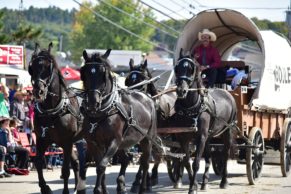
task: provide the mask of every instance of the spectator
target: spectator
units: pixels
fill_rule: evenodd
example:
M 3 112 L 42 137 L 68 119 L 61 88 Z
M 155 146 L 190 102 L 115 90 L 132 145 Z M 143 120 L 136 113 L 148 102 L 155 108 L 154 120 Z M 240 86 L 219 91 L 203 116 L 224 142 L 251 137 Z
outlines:
M 217 68 L 221 66 L 220 65 L 221 59 L 218 50 L 214 47 L 212 46 L 211 42 L 212 42 L 216 41 L 216 37 L 215 33 L 207 29 L 203 29 L 202 32 L 198 32 L 198 38 L 201 43 L 198 47 L 195 48 L 194 51 L 193 55 L 195 59 L 199 62 L 202 73 L 206 75 L 208 82 L 208 87 L 213 88 L 216 80 L 217 74 Z
M 33 96 L 31 92 L 29 91 L 27 91 L 27 94 L 25 100 L 25 108 L 26 116 L 25 121 L 23 125 L 24 130 L 26 133 L 28 137 L 30 144 L 31 146 L 32 144 L 32 135 L 31 137 L 32 132 L 34 129 L 33 118 L 34 120 L 34 111 Z
M 0 116 L 4 116 L 9 117 L 9 102 L 7 101 L 9 94 L 7 88 L 4 84 L 1 83 L 0 86 Z
M 15 143 L 16 141 L 19 145 L 20 143 L 19 132 L 17 127 L 18 127 L 19 120 L 15 117 L 11 117 L 13 118 L 10 120 L 9 128 L 10 126 L 10 132 L 11 130 Z
M 21 169 L 27 169 L 28 165 L 29 154 L 28 150 L 18 145 L 17 142 L 15 142 L 11 131 L 9 127 L 10 118 L 4 117 L 0 117 L 0 134 L 1 132 L 0 139 L 0 145 L 4 146 L 6 149 L 8 154 L 9 153 L 15 153 L 17 158 L 16 166 Z
M 0 145 L 0 178 L 9 177 L 13 176 L 12 175 L 6 172 L 4 168 L 5 162 L 6 148 L 4 146 Z M 0 131 L 0 139 L 2 138 L 1 136 L 2 132 L 1 134 L 1 128 Z
M 20 122 L 19 128 L 22 129 L 23 129 L 23 122 L 24 122 L 26 117 L 25 112 L 24 100 L 24 96 L 27 94 L 21 91 L 17 91 L 14 95 L 14 101 L 11 105 L 10 110 L 10 115 L 11 117 L 15 116 Z

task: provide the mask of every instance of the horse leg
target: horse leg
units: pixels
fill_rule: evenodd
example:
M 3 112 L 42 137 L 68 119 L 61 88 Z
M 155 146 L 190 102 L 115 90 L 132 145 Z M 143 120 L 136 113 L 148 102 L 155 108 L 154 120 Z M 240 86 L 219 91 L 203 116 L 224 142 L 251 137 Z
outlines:
M 227 188 L 228 184 L 227 177 L 228 172 L 227 171 L 227 163 L 229 156 L 230 152 L 230 148 L 232 144 L 232 137 L 231 130 L 227 130 L 223 135 L 224 142 L 225 146 L 223 148 L 223 159 L 224 159 L 223 163 L 222 174 L 222 178 L 220 184 L 220 188 L 224 189 Z
M 193 172 L 191 168 L 191 165 L 189 159 L 190 161 L 190 156 L 189 141 L 186 141 L 182 143 L 182 148 L 184 151 L 182 152 L 186 154 L 184 158 L 183 159 L 182 163 L 182 167 L 185 167 L 188 173 L 189 181 L 191 181 L 193 177 Z M 181 178 L 180 179 L 182 180 L 182 176 L 183 172 L 181 172 L 181 176 L 180 176 Z M 183 170 L 184 170 L 184 168 L 180 169 Z M 180 182 L 182 183 L 182 181 Z M 178 188 L 180 188 L 179 186 Z
M 145 192 L 151 187 L 150 183 L 147 183 L 148 175 L 149 163 L 151 150 L 152 146 L 151 141 L 150 143 L 148 139 L 145 139 L 141 141 L 140 145 L 142 150 L 142 154 L 140 160 L 140 164 L 142 167 L 142 173 L 143 171 L 141 185 L 140 187 L 139 194 L 143 194 Z
M 63 154 L 64 152 L 64 159 L 62 169 L 62 174 L 64 182 L 64 185 L 63 194 L 69 194 L 68 184 L 68 180 L 70 175 L 70 160 L 72 153 L 72 143 L 68 143 L 70 144 L 65 144 L 63 148 L 64 149 Z
M 39 182 L 39 186 L 41 189 L 41 194 L 52 194 L 52 192 L 49 186 L 47 185 L 43 175 L 44 156 L 45 151 L 50 143 L 45 141 L 43 138 L 37 138 L 36 144 L 36 148 L 37 152 L 35 159 L 35 166 L 37 170 Z
M 159 165 L 161 162 L 162 158 L 161 154 L 157 153 L 159 152 L 153 148 L 152 151 L 153 149 L 152 153 L 154 158 L 155 163 L 154 161 L 154 165 L 152 169 L 152 173 L 150 181 L 151 181 L 151 185 L 154 186 L 152 185 L 157 185 L 158 183 L 158 169 Z
M 82 139 L 75 144 L 78 152 L 79 166 L 79 178 L 77 186 L 77 194 L 85 194 L 86 192 L 86 173 L 87 169 L 86 164 L 86 156 L 87 152 L 85 147 L 86 141 L 85 143 Z
M 116 180 L 117 184 L 117 193 L 120 194 L 126 194 L 127 192 L 126 193 L 125 180 L 125 175 L 126 169 L 129 163 L 130 163 L 130 159 L 128 155 L 126 154 L 124 150 L 120 151 L 122 152 L 118 152 L 120 153 L 119 157 L 120 155 L 121 161 L 120 159 L 121 166 L 119 174 Z
M 130 192 L 135 193 L 137 193 L 140 187 L 140 181 L 142 177 L 142 166 L 140 165 L 137 173 L 135 177 L 135 179 L 133 183 L 132 184 L 132 188 L 131 186 Z
M 205 164 L 205 170 L 203 176 L 202 184 L 201 186 L 201 190 L 207 190 L 207 188 L 209 180 L 209 170 L 211 163 L 210 150 L 209 143 L 209 139 L 206 143 L 204 152 Z
M 207 118 L 204 117 L 204 119 L 198 122 L 198 129 L 201 129 L 197 132 L 196 139 L 196 143 L 197 147 L 194 160 L 192 165 L 193 171 L 193 177 L 191 181 L 190 182 L 189 190 L 189 194 L 196 194 L 198 190 L 197 175 L 197 173 L 199 169 L 200 162 L 204 149 L 205 145 L 208 135 L 208 131 L 209 125 L 207 121 L 206 123 Z M 206 116 L 205 113 L 202 113 L 201 116 Z M 203 128 L 201 127 L 202 125 L 203 127 Z
M 96 184 L 94 190 L 94 194 L 101 194 L 103 190 L 103 194 L 107 194 L 108 193 L 105 182 L 105 173 L 106 167 L 109 161 L 114 155 L 117 152 L 119 144 L 117 139 L 114 139 L 110 144 L 109 146 L 101 161 L 97 159 L 97 160 L 95 159 L 97 166 L 97 177 Z

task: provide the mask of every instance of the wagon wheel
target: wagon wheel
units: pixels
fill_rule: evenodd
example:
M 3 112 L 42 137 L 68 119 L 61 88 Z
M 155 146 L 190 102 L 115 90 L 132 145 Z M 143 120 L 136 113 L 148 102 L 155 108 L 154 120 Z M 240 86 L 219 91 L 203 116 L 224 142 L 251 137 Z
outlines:
M 255 148 L 247 148 L 246 155 L 246 163 L 247 173 L 249 184 L 253 185 L 258 179 L 261 175 L 262 170 L 264 162 L 263 156 L 264 154 L 264 141 L 261 129 L 257 127 L 253 127 L 250 132 L 249 136 L 249 140 Z
M 178 158 L 171 158 L 167 159 L 167 168 L 168 174 L 170 178 L 173 183 L 177 183 L 178 179 L 179 181 L 179 176 L 183 176 L 184 170 L 184 166 L 183 168 L 182 161 Z
M 212 165 L 215 175 L 220 176 L 222 173 L 223 161 L 222 152 L 218 150 L 215 150 L 213 153 L 212 157 L 211 155 L 212 159 Z
M 290 118 L 286 118 L 288 119 L 285 119 L 282 133 L 281 137 L 280 146 L 280 160 L 282 176 L 285 177 L 286 177 L 290 174 L 291 162 L 291 149 L 290 151 L 291 143 L 291 120 Z

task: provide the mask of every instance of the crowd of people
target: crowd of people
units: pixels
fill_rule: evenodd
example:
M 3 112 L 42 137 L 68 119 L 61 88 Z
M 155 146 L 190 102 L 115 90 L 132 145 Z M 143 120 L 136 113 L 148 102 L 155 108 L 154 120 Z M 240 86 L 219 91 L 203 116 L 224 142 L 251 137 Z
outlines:
M 18 170 L 26 172 L 28 168 L 29 156 L 29 151 L 21 145 L 21 142 L 19 137 L 19 133 L 26 133 L 29 140 L 30 144 L 32 144 L 32 140 L 31 136 L 33 128 L 33 115 L 34 113 L 32 99 L 32 93 L 28 90 L 24 90 L 20 88 L 16 89 L 9 89 L 5 84 L 1 83 L 0 86 L 0 178 L 11 177 L 11 175 L 7 171 L 7 167 L 13 167 Z

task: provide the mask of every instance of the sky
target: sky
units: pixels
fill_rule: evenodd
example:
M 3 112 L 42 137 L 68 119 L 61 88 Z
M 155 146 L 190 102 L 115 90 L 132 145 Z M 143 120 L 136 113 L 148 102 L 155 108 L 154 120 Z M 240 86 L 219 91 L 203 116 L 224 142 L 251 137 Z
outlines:
M 221 8 L 225 8 L 237 10 L 245 15 L 250 18 L 252 17 L 256 17 L 259 19 L 267 19 L 271 21 L 285 21 L 286 17 L 286 11 L 290 5 L 290 0 L 143 0 L 145 3 L 150 5 L 163 12 L 176 19 L 188 19 L 193 16 L 190 12 L 197 14 L 197 13 L 206 9 Z M 70 9 L 74 8 L 78 9 L 79 5 L 72 0 L 23 0 L 23 5 L 24 9 L 30 8 L 28 6 L 41 7 L 56 6 L 62 9 Z M 7 8 L 18 9 L 20 4 L 20 0 L 0 0 L 0 9 L 5 7 Z M 165 19 L 169 19 L 169 18 L 155 11 L 154 12 L 159 20 Z M 92 2 L 97 2 L 97 0 L 89 0 Z M 84 0 L 77 0 L 81 2 Z

